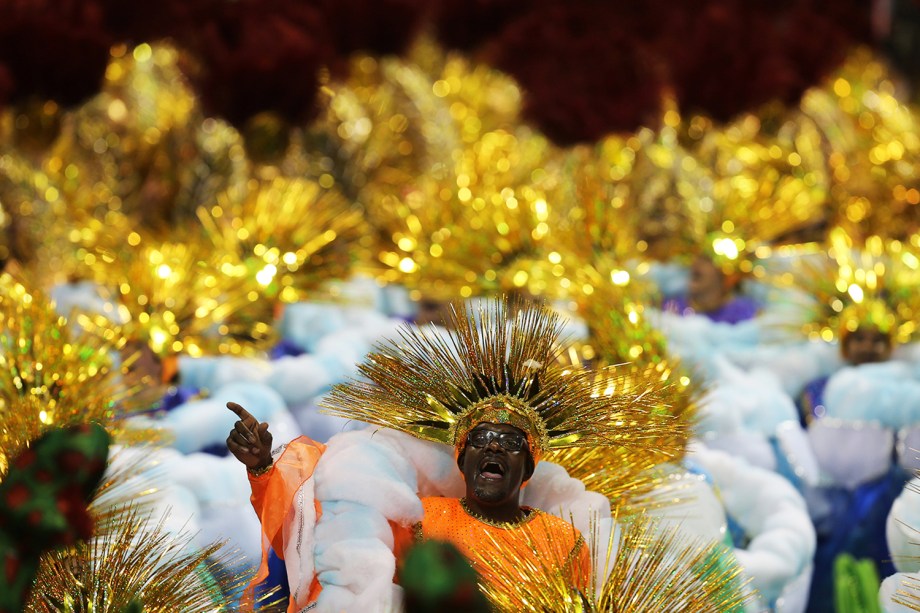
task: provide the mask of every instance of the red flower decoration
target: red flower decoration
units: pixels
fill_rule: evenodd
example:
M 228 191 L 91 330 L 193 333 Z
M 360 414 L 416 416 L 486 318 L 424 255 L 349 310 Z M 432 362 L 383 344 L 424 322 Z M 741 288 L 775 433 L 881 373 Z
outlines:
M 87 540 L 93 536 L 94 520 L 87 509 L 87 504 L 84 499 L 86 495 L 78 485 L 61 490 L 57 495 L 56 505 L 58 510 L 65 518 L 71 529 L 62 533 L 61 538 L 62 542 L 71 542 L 76 539 Z
M 618 10 L 617 3 L 593 2 L 571 2 L 533 12 L 509 25 L 491 50 L 496 66 L 514 76 L 525 91 L 524 114 L 553 140 L 563 145 L 596 140 L 611 132 L 632 131 L 641 126 L 654 123 L 659 117 L 663 85 L 654 56 L 650 55 L 642 32 L 647 32 L 646 13 Z
M 104 26 L 102 10 L 97 0 L 6 0 L 0 3 L 0 64 L 6 65 L 7 79 L 15 86 L 8 93 L 9 102 L 16 103 L 32 98 L 51 99 L 66 107 L 78 104 L 98 92 L 105 72 L 113 39 Z
M 21 452 L 19 456 L 15 460 L 13 466 L 15 469 L 22 470 L 27 469 L 33 465 L 37 459 L 37 455 L 33 449 L 29 448 Z
M 196 29 L 194 37 L 186 36 L 182 42 L 193 54 L 194 64 L 185 67 L 207 113 L 224 118 L 238 127 L 242 127 L 250 118 L 262 112 L 272 111 L 291 123 L 308 121 L 317 112 L 314 102 L 318 84 L 317 73 L 320 67 L 327 64 L 334 53 L 322 16 L 315 8 L 295 0 L 237 0 L 218 2 L 213 13 Z
M 21 484 L 15 484 L 6 491 L 3 502 L 9 509 L 14 510 L 18 509 L 23 505 L 31 498 L 31 494 L 25 486 Z
M 83 454 L 72 449 L 64 449 L 55 458 L 57 468 L 64 474 L 87 473 L 84 466 L 88 458 Z
M 8 582 L 12 581 L 19 570 L 21 566 L 21 562 L 15 552 L 6 552 L 3 554 L 4 558 L 4 571 Z

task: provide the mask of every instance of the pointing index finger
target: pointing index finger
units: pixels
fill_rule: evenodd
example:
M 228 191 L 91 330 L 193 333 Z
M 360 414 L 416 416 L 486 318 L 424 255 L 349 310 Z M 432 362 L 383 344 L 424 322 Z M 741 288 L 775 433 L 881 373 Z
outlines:
M 254 417 L 240 405 L 234 402 L 227 402 L 226 406 L 230 410 L 236 414 L 245 425 L 249 426 L 249 424 L 256 421 Z

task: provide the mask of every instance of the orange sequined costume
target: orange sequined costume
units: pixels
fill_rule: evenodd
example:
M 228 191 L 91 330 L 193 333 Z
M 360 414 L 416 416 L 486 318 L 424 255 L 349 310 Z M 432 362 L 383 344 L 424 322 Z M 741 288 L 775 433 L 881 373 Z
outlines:
M 492 523 L 469 512 L 461 499 L 438 497 L 423 498 L 424 520 L 415 526 L 415 538 L 448 541 L 457 547 L 471 562 L 484 581 L 492 581 L 490 568 L 476 560 L 492 557 L 482 552 L 499 547 L 497 543 L 509 544 L 516 540 L 527 545 L 515 547 L 523 558 L 530 555 L 534 566 L 556 567 L 564 574 L 569 576 L 574 587 L 584 589 L 589 585 L 591 570 L 590 553 L 583 538 L 571 524 L 559 518 L 536 509 L 521 507 L 529 513 L 526 518 L 516 523 Z

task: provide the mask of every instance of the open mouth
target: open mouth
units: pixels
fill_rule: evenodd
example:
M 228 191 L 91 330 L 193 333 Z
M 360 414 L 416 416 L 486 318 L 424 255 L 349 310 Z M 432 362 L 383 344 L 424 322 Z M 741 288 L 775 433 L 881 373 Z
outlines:
M 499 480 L 503 478 L 506 472 L 506 468 L 504 464 L 494 459 L 486 459 L 481 462 L 479 469 L 481 476 L 486 479 Z

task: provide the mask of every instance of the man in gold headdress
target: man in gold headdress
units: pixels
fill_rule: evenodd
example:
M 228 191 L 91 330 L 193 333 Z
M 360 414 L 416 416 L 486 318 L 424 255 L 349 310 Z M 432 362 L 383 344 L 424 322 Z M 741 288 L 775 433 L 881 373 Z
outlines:
M 457 465 L 464 477 L 466 492 L 464 498 L 422 497 L 423 519 L 411 530 L 394 530 L 396 540 L 395 552 L 399 561 L 414 541 L 430 539 L 451 542 L 471 562 L 484 580 L 490 581 L 491 570 L 475 564 L 482 551 L 514 546 L 516 540 L 529 545 L 520 549 L 521 556 L 534 558 L 529 563 L 554 567 L 566 576 L 574 589 L 585 590 L 590 582 L 590 554 L 583 538 L 574 526 L 560 518 L 520 504 L 521 489 L 533 475 L 536 461 L 531 450 L 533 436 L 506 421 L 507 412 L 497 404 L 492 421 L 479 421 L 457 447 Z M 231 453 L 247 466 L 254 477 L 271 469 L 271 437 L 265 423 L 261 424 L 236 403 L 228 405 L 240 418 L 227 440 Z
M 920 424 L 920 383 L 915 378 L 913 365 L 893 354 L 896 347 L 915 338 L 920 276 L 915 244 L 872 237 L 858 243 L 841 228 L 830 231 L 829 257 L 797 270 L 801 293 L 814 298 L 802 330 L 806 335 L 838 340 L 843 368 L 809 383 L 800 397 L 800 405 L 817 461 L 825 477 L 807 496 L 818 536 L 809 611 L 832 611 L 834 592 L 843 593 L 838 586 L 853 580 L 845 555 L 872 560 L 868 565 L 881 577 L 894 572 L 886 542 L 886 517 L 908 474 L 897 461 L 896 438 L 906 435 Z
M 517 547 L 521 563 L 552 568 L 573 588 L 585 591 L 590 583 L 590 554 L 582 536 L 570 523 L 520 504 L 521 493 L 545 450 L 562 447 L 612 445 L 633 448 L 663 435 L 673 421 L 651 410 L 660 402 L 662 386 L 651 378 L 647 387 L 613 394 L 598 388 L 596 373 L 557 366 L 555 359 L 559 329 L 558 317 L 545 309 L 501 301 L 474 314 L 454 305 L 452 317 L 453 336 L 417 329 L 404 329 L 400 343 L 381 344 L 359 368 L 367 379 L 336 387 L 324 403 L 330 413 L 401 431 L 421 439 L 451 446 L 464 480 L 464 498 L 421 495 L 421 520 L 411 531 L 386 516 L 394 532 L 386 539 L 397 558 L 414 538 L 447 540 L 470 559 L 486 583 L 495 584 L 487 552 Z M 376 442 L 398 435 L 384 430 L 345 451 L 333 451 L 337 439 L 330 440 L 328 448 L 306 440 L 303 454 L 290 445 L 280 458 L 271 460 L 271 438 L 266 428 L 237 405 L 229 406 L 240 418 L 227 440 L 229 450 L 250 469 L 254 505 L 264 524 L 287 514 L 283 501 L 272 504 L 272 496 L 293 502 L 290 488 L 275 487 L 274 482 L 296 471 L 295 489 L 315 475 L 331 477 L 330 463 L 342 458 L 343 469 L 359 470 L 356 457 Z M 341 492 L 346 475 L 340 472 L 333 483 L 316 483 L 316 525 L 339 519 L 346 510 L 375 503 L 365 490 L 341 503 L 329 492 Z M 395 453 L 381 453 L 381 462 L 393 462 L 381 477 L 387 479 L 404 469 L 408 459 L 424 472 L 424 461 L 411 460 L 410 437 L 398 438 Z M 296 605 L 326 595 L 318 563 L 309 590 L 303 589 Z M 264 530 L 273 549 L 284 548 L 284 528 Z M 317 556 L 342 543 L 316 544 Z M 421 475 L 407 483 L 417 492 L 423 491 Z M 444 448 L 426 442 L 425 453 Z M 288 455 L 299 452 L 296 469 Z M 352 537 L 350 525 L 341 539 Z M 347 561 L 347 554 L 337 553 L 337 559 Z

